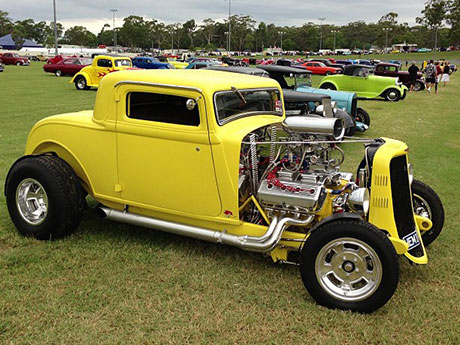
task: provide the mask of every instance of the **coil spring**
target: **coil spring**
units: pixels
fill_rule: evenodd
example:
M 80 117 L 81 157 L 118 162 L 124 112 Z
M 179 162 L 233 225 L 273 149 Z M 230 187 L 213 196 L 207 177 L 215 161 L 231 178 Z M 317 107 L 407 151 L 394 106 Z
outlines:
M 271 136 L 270 155 L 270 163 L 274 163 L 273 162 L 275 158 L 276 149 L 276 145 L 275 143 L 277 140 L 277 130 L 276 126 L 272 126 L 271 129 Z
M 252 173 L 252 177 L 253 181 L 252 181 L 253 188 L 253 192 L 254 196 L 257 192 L 258 188 L 258 167 L 257 152 L 256 139 L 256 135 L 251 133 L 250 138 L 250 149 Z

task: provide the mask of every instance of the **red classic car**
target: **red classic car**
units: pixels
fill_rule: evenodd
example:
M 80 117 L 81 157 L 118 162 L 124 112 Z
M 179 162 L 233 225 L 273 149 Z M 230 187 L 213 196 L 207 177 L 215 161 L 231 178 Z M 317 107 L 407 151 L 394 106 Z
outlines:
M 79 72 L 83 67 L 87 66 L 92 64 L 92 58 L 77 58 L 67 58 L 60 61 L 56 63 L 47 64 L 43 65 L 44 72 L 53 73 L 59 77 L 63 75 L 68 75 L 72 76 Z
M 28 58 L 21 57 L 16 53 L 3 53 L 0 57 L 1 58 L 4 65 L 15 65 L 19 66 L 24 65 L 29 66 L 30 62 Z
M 340 68 L 330 67 L 329 67 L 324 64 L 320 62 L 311 61 L 303 64 L 301 66 L 305 67 L 307 70 L 312 72 L 312 74 L 315 74 L 328 75 L 341 73 L 342 70 Z
M 374 74 L 380 76 L 394 77 L 399 78 L 399 81 L 403 83 L 406 87 L 410 88 L 410 76 L 408 71 L 402 71 L 401 66 L 396 64 L 390 63 L 380 63 L 375 66 Z M 418 71 L 416 81 L 414 86 L 414 90 L 416 91 L 425 90 L 425 85 L 424 81 L 422 78 L 422 73 Z

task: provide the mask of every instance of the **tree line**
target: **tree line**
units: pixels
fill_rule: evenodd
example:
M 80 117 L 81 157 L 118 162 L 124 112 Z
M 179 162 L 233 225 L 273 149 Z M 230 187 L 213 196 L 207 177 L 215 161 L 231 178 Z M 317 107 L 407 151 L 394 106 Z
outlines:
M 411 27 L 406 23 L 400 23 L 397 13 L 391 12 L 381 17 L 377 23 L 368 23 L 360 20 L 340 26 L 327 24 L 319 25 L 309 21 L 301 26 L 278 26 L 263 22 L 257 23 L 250 15 L 234 15 L 221 22 L 208 18 L 197 24 L 195 20 L 191 19 L 183 23 L 166 24 L 155 19 L 148 20 L 136 15 L 125 17 L 121 26 L 115 29 L 118 45 L 145 50 L 156 49 L 203 49 L 210 50 L 227 47 L 229 20 L 231 25 L 231 51 L 261 51 L 265 48 L 280 46 L 286 51 L 316 51 L 321 47 L 331 49 L 352 49 L 356 48 L 368 49 L 372 46 L 384 47 L 396 43 L 414 43 L 421 47 L 433 48 L 436 35 L 438 48 L 454 45 L 460 45 L 460 0 L 428 0 L 416 21 L 417 25 Z M 0 36 L 11 32 L 19 48 L 24 38 L 30 38 L 41 44 L 54 45 L 54 23 L 36 22 L 32 19 L 13 21 L 7 12 L 0 10 Z M 114 42 L 114 31 L 109 24 L 105 24 L 97 35 L 82 26 L 75 26 L 65 30 L 62 24 L 56 23 L 60 44 L 68 44 L 92 47 L 103 45 L 111 46 Z

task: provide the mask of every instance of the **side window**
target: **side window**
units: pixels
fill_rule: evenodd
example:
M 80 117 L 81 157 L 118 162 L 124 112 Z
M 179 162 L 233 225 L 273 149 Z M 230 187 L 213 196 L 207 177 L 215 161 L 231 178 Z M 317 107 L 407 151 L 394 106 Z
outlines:
M 392 72 L 396 72 L 396 67 L 394 66 L 389 66 L 389 71 Z
M 97 66 L 102 67 L 112 67 L 112 61 L 110 60 L 104 59 L 100 59 L 99 61 L 98 59 Z
M 199 126 L 200 122 L 198 107 L 195 100 L 185 97 L 162 94 L 143 92 L 132 92 L 127 95 L 127 107 L 126 111 L 129 118 L 150 121 L 183 125 L 194 126 Z

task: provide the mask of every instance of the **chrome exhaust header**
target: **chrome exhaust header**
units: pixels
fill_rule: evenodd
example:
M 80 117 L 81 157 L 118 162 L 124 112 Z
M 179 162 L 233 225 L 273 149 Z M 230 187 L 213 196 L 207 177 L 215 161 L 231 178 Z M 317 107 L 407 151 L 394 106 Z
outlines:
M 157 219 L 104 207 L 98 207 L 106 219 L 137 226 L 155 229 L 175 234 L 212 242 L 225 244 L 237 247 L 244 250 L 263 253 L 267 253 L 273 250 L 280 240 L 282 234 L 286 227 L 290 225 L 303 226 L 307 225 L 313 220 L 314 216 L 310 216 L 304 220 L 299 220 L 287 217 L 279 220 L 277 216 L 274 216 L 266 232 L 261 236 L 252 236 L 246 235 L 240 236 L 229 234 L 224 231 L 219 231 L 193 226 Z

